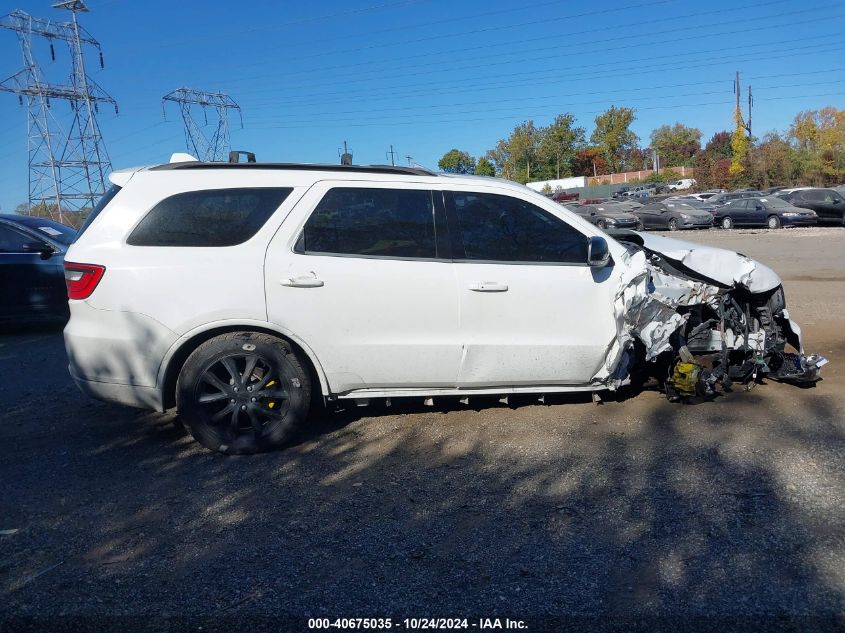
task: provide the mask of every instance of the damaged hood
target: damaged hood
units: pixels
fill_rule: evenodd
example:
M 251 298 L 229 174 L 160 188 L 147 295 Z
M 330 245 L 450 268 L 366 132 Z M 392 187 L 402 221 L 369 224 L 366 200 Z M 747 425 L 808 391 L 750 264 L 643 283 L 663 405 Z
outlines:
M 645 233 L 638 233 L 642 240 L 644 247 L 697 273 L 726 287 L 740 285 L 755 293 L 764 292 L 774 289 L 782 283 L 779 276 L 770 268 L 744 255 L 728 250 Z

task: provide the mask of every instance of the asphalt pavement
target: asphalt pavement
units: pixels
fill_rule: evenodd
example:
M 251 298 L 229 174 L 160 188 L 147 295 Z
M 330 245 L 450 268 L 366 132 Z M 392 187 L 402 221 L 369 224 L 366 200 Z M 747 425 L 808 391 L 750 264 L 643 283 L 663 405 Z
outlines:
M 711 232 L 683 237 L 739 250 L 764 261 L 783 276 L 792 317 L 804 326 L 807 349 L 830 357 L 822 382 L 810 390 L 770 382 L 702 404 L 672 404 L 654 390 L 597 405 L 582 396 L 516 400 L 472 399 L 468 407 L 446 398 L 429 408 L 414 400 L 337 411 L 314 425 L 300 443 L 280 453 L 228 458 L 206 451 L 182 432 L 173 417 L 87 400 L 68 378 L 60 331 L 22 330 L 0 335 L 0 630 L 90 629 L 111 630 L 308 630 L 308 618 L 393 618 L 393 628 L 407 628 L 403 618 L 459 617 L 478 628 L 484 617 L 523 619 L 530 630 L 675 629 L 842 630 L 845 625 L 845 426 L 842 361 L 845 356 L 845 229 Z

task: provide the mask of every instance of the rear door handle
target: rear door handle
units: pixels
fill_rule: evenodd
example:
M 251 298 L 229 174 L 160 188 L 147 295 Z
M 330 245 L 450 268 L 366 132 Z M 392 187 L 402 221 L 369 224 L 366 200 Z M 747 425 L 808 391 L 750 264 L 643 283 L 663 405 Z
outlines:
M 508 285 L 497 282 L 487 281 L 477 282 L 472 283 L 468 286 L 470 290 L 478 292 L 504 292 L 508 291 Z
M 289 287 L 306 288 L 315 288 L 324 286 L 324 282 L 316 278 L 316 276 L 309 276 L 299 276 L 294 278 L 282 279 L 280 282 L 281 285 Z

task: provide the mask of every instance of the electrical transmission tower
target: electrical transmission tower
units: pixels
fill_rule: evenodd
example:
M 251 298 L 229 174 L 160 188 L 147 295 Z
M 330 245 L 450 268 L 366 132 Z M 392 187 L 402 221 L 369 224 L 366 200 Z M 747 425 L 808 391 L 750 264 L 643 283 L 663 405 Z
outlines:
M 162 107 L 166 119 L 165 103 L 169 100 L 178 104 L 184 124 L 187 150 L 201 161 L 225 161 L 230 143 L 228 115 L 229 110 L 237 110 L 243 127 L 243 121 L 240 107 L 232 98 L 225 94 L 194 90 L 182 87 L 162 97 Z M 213 133 L 210 137 L 206 135 L 192 113 L 192 106 L 199 106 L 203 113 L 204 125 L 208 126 L 208 108 L 216 110 L 217 124 Z
M 111 165 L 96 118 L 101 103 L 111 104 L 117 114 L 117 103 L 86 73 L 83 46 L 90 45 L 97 50 L 101 69 L 104 63 L 100 44 L 77 22 L 77 13 L 89 11 L 82 0 L 67 0 L 55 3 L 52 7 L 71 11 L 71 22 L 60 22 L 33 17 L 22 11 L 15 11 L 0 19 L 0 27 L 15 32 L 20 43 L 24 68 L 0 83 L 0 90 L 17 94 L 21 104 L 27 107 L 29 186 L 29 207 L 39 206 L 57 220 L 64 221 L 66 213 L 92 208 L 106 190 L 106 181 Z M 33 51 L 34 38 L 44 38 L 48 41 L 52 61 L 56 59 L 54 41 L 65 42 L 69 48 L 71 63 L 70 84 L 48 83 Z M 68 101 L 71 112 L 69 122 L 51 106 L 54 100 Z

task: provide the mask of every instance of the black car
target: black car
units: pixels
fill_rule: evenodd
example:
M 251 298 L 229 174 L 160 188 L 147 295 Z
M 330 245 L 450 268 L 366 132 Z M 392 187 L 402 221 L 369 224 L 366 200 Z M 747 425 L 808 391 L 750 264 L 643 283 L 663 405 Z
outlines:
M 616 205 L 581 205 L 579 206 L 570 206 L 569 209 L 588 220 L 593 224 L 603 229 L 612 228 L 619 228 L 632 229 L 639 228 L 638 218 L 631 213 L 612 208 Z
M 774 194 L 779 191 L 783 190 L 788 188 L 785 186 L 773 186 L 775 187 L 770 187 L 762 190 L 762 194 L 770 195 Z
M 77 230 L 48 219 L 14 214 L 0 214 L 0 294 L 3 298 L 0 308 L 0 322 L 29 323 L 33 321 L 57 320 L 68 319 L 67 295 L 63 265 L 65 252 L 75 237 Z
M 725 229 L 730 229 L 736 226 L 764 226 L 771 229 L 777 229 L 783 226 L 803 226 L 816 225 L 818 218 L 814 211 L 797 207 L 782 199 L 774 196 L 750 198 L 733 200 L 725 205 L 719 207 L 714 210 L 714 223 Z
M 684 202 L 670 201 L 647 204 L 634 212 L 644 229 L 673 230 L 711 227 L 713 223 L 713 216 L 710 212 L 697 209 L 691 205 Z
M 762 196 L 762 192 L 756 191 L 736 191 L 734 192 L 725 192 L 717 194 L 707 199 L 708 203 L 716 207 L 721 206 L 733 200 Z
M 622 186 L 617 190 L 612 193 L 612 197 L 615 198 L 621 198 L 632 188 L 628 186 Z
M 819 222 L 833 222 L 845 225 L 845 197 L 842 192 L 832 188 L 802 188 L 778 192 L 778 197 L 790 203 L 795 206 L 815 211 Z

